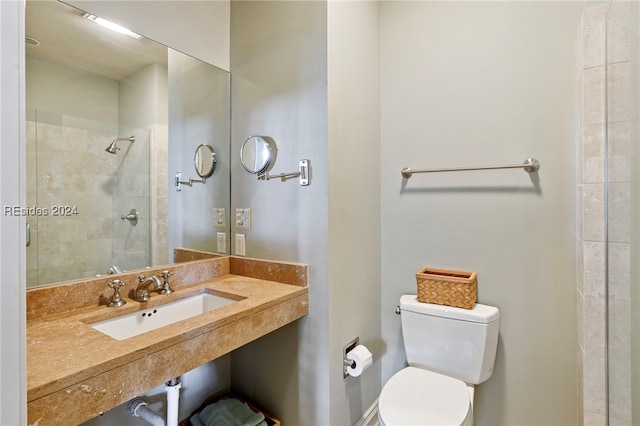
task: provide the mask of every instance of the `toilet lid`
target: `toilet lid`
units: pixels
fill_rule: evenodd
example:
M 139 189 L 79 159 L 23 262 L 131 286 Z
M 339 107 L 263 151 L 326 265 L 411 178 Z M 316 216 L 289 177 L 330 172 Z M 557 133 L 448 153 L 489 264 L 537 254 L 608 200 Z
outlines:
M 388 425 L 461 425 L 467 417 L 470 406 L 470 396 L 466 384 L 457 379 L 433 372 L 413 367 L 407 367 L 394 375 L 384 386 L 379 399 L 379 415 L 383 422 Z

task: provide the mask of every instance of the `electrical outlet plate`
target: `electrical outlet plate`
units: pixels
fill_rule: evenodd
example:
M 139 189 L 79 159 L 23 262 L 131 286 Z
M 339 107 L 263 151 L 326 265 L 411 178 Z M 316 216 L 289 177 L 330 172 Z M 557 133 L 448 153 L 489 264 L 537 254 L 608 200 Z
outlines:
M 235 255 L 240 256 L 245 256 L 245 235 L 243 234 L 236 234 L 235 237 Z
M 236 208 L 236 229 L 251 229 L 251 208 Z
M 220 253 L 226 253 L 226 233 L 224 232 L 217 232 L 217 252 Z

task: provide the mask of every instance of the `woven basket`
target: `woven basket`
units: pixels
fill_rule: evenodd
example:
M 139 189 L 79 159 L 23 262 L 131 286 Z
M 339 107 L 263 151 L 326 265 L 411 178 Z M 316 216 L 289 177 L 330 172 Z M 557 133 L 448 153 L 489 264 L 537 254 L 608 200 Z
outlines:
M 448 270 L 425 267 L 420 270 L 416 273 L 418 300 L 420 302 L 437 304 L 458 307 L 468 309 L 473 309 L 476 301 L 477 293 L 477 277 L 475 272 Z

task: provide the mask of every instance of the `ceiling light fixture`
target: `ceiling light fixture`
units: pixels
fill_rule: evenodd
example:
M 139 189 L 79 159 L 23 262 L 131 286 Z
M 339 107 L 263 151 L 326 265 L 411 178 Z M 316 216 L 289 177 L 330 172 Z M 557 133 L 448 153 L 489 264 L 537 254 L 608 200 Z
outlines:
M 40 46 L 41 44 L 41 42 L 33 37 L 25 36 L 25 44 L 28 46 Z
M 138 40 L 144 37 L 126 28 L 107 20 L 88 13 L 83 15 L 83 18 L 90 20 L 102 26 L 111 30 L 128 36 Z

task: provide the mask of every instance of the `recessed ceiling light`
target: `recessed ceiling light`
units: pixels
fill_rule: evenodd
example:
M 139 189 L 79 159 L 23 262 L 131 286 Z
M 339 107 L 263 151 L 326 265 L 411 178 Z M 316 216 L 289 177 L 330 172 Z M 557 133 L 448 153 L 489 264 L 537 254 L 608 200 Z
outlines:
M 42 43 L 38 40 L 34 38 L 27 36 L 25 36 L 25 44 L 28 46 L 40 46 L 41 44 Z
M 90 20 L 102 26 L 111 30 L 128 36 L 138 40 L 144 37 L 126 28 L 107 20 L 88 13 L 86 13 L 83 18 Z

